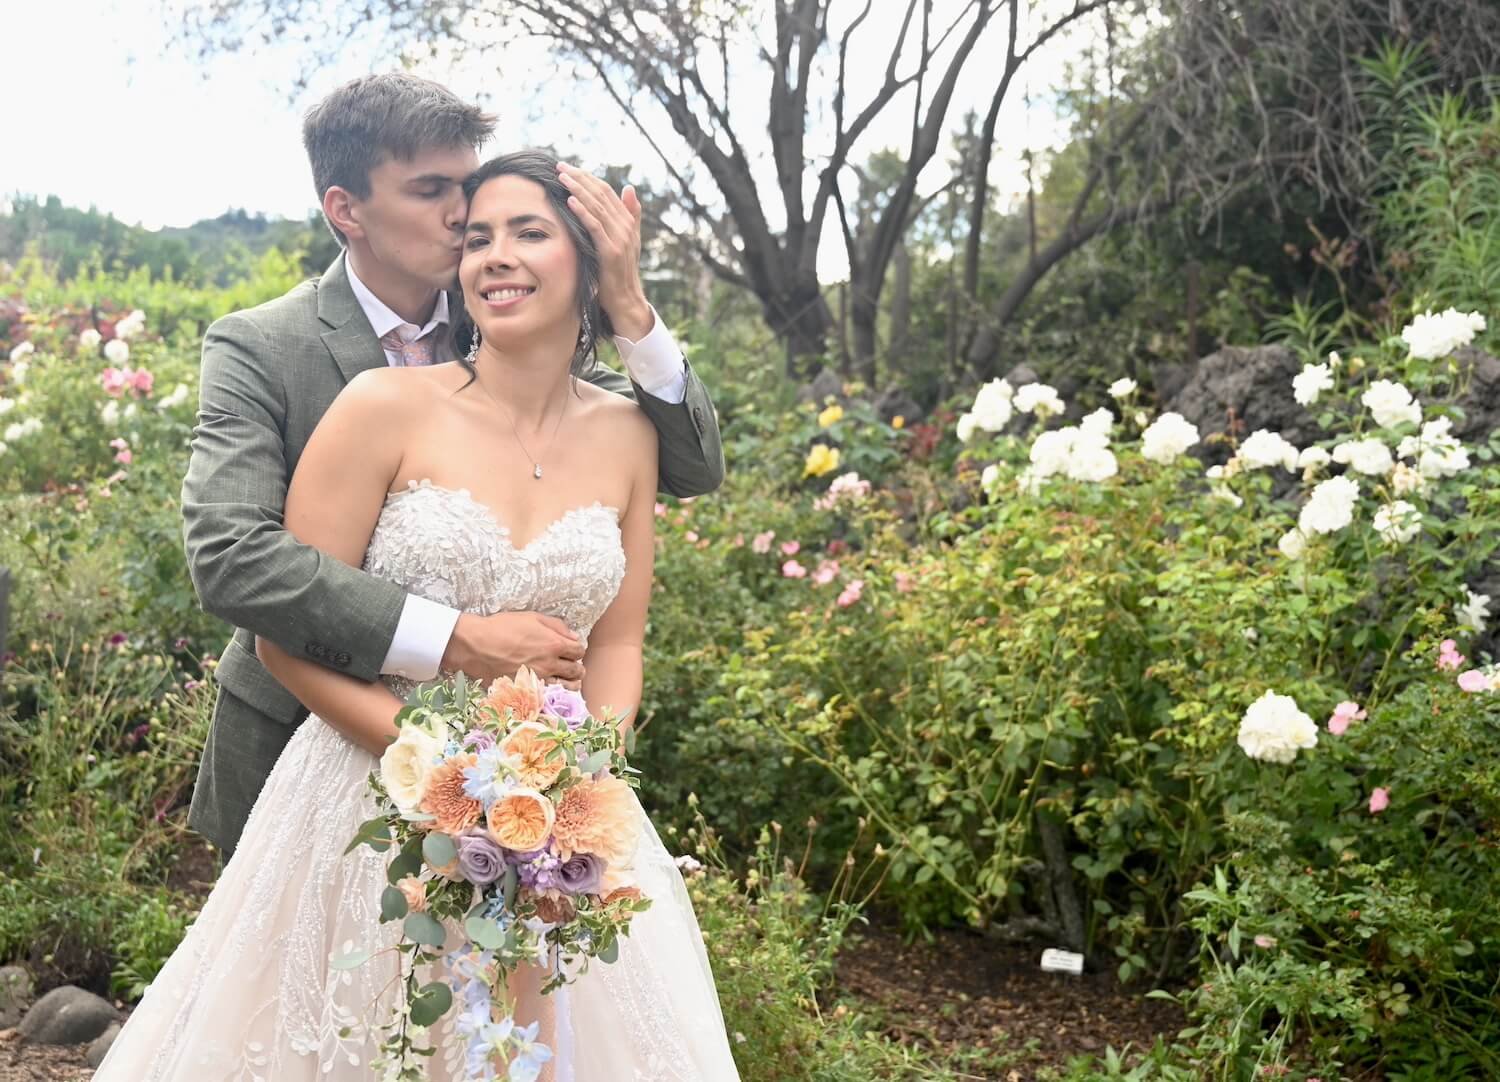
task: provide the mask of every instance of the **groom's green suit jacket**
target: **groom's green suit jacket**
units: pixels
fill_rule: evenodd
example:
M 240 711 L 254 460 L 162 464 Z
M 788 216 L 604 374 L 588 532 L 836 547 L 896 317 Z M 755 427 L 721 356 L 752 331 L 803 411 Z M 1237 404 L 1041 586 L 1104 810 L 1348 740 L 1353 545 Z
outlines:
M 292 732 L 308 712 L 257 660 L 253 639 L 260 634 L 288 651 L 363 680 L 376 680 L 392 641 L 406 596 L 401 586 L 379 580 L 295 540 L 283 527 L 283 510 L 290 479 L 313 429 L 338 393 L 358 373 L 388 361 L 352 290 L 342 254 L 326 273 L 261 306 L 226 316 L 210 326 L 203 344 L 199 414 L 182 495 L 186 551 L 201 606 L 237 628 L 217 664 L 218 699 L 194 790 L 188 824 L 224 850 L 233 850 L 260 789 Z M 713 490 L 723 479 L 724 466 L 719 431 L 709 396 L 689 365 L 685 402 L 665 404 L 601 365 L 589 381 L 634 398 L 656 426 L 660 440 L 660 488 L 685 497 Z

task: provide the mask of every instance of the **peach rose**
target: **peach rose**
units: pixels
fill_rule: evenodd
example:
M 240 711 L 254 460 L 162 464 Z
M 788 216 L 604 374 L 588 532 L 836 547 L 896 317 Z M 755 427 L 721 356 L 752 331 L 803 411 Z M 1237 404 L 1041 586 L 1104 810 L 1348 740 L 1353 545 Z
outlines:
M 550 800 L 534 789 L 516 787 L 496 801 L 489 809 L 487 823 L 491 835 L 498 844 L 514 851 L 531 852 L 542 848 L 553 829 L 555 818 L 554 808 Z
M 543 921 L 554 924 L 562 924 L 573 919 L 576 914 L 576 905 L 566 896 L 553 891 L 546 891 L 528 895 L 535 905 L 538 917 Z
M 492 707 L 503 721 L 526 723 L 535 721 L 540 712 L 543 690 L 541 683 L 529 667 L 521 666 L 515 678 L 499 678 L 492 682 L 482 705 Z
M 425 912 L 427 908 L 427 901 L 425 885 L 419 878 L 408 876 L 398 881 L 396 885 L 404 897 L 410 912 Z
M 627 866 L 634 856 L 640 830 L 635 801 L 630 787 L 618 777 L 608 775 L 599 779 L 585 779 L 565 791 L 557 808 L 553 833 L 558 856 L 565 861 L 576 852 L 592 853 L 612 865 Z
M 482 811 L 480 802 L 464 793 L 464 769 L 475 765 L 478 757 L 473 754 L 464 754 L 453 757 L 434 767 L 428 776 L 425 792 L 419 805 L 420 810 L 434 816 L 434 820 L 424 824 L 428 828 L 455 836 L 479 821 Z
M 500 742 L 500 750 L 513 764 L 520 784 L 540 791 L 545 789 L 556 781 L 565 764 L 562 756 L 547 758 L 557 747 L 556 741 L 543 735 L 547 729 L 538 722 L 526 722 L 515 729 Z
M 603 904 L 607 905 L 621 901 L 635 901 L 644 897 L 643 892 L 636 886 L 622 886 L 611 891 L 602 898 Z M 626 911 L 627 919 L 634 916 L 634 911 Z

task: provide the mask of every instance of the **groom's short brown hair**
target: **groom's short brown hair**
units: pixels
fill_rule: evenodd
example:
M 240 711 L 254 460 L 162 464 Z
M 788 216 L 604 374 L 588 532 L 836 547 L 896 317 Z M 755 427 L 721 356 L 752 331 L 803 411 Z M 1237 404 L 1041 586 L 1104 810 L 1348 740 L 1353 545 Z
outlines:
M 303 138 L 320 204 L 327 190 L 336 185 L 363 199 L 370 195 L 370 172 L 391 156 L 410 161 L 418 152 L 431 148 L 466 147 L 476 150 L 490 137 L 497 119 L 474 104 L 464 102 L 442 85 L 404 72 L 388 72 L 361 77 L 341 86 L 309 110 L 303 123 Z M 347 239 L 329 223 L 341 245 Z

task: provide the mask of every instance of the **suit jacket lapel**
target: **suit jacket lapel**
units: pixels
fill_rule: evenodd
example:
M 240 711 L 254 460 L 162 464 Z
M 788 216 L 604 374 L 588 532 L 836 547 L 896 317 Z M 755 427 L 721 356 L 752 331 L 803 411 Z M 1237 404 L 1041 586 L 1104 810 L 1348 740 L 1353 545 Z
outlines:
M 346 255 L 342 252 L 319 280 L 317 290 L 318 317 L 325 326 L 321 337 L 340 370 L 346 383 L 362 371 L 384 366 L 388 363 L 383 350 L 355 296 L 345 266 Z

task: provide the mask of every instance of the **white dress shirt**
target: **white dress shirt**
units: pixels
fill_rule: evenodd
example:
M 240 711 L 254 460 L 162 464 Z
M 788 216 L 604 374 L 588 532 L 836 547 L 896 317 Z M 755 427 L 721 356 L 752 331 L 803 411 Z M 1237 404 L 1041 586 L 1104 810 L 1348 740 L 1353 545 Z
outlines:
M 460 613 L 454 609 L 412 594 L 407 595 L 390 648 L 380 670 L 384 674 L 423 681 L 435 678 Z M 631 379 L 645 392 L 672 405 L 685 400 L 687 376 L 683 352 L 652 307 L 653 325 L 645 337 L 636 342 L 617 335 L 612 338 Z M 420 328 L 397 315 L 361 281 L 347 257 L 346 268 L 354 294 L 378 339 L 395 329 L 404 343 L 423 337 L 449 321 L 448 295 L 440 292 L 431 318 Z M 402 364 L 400 352 L 385 351 L 389 365 Z

